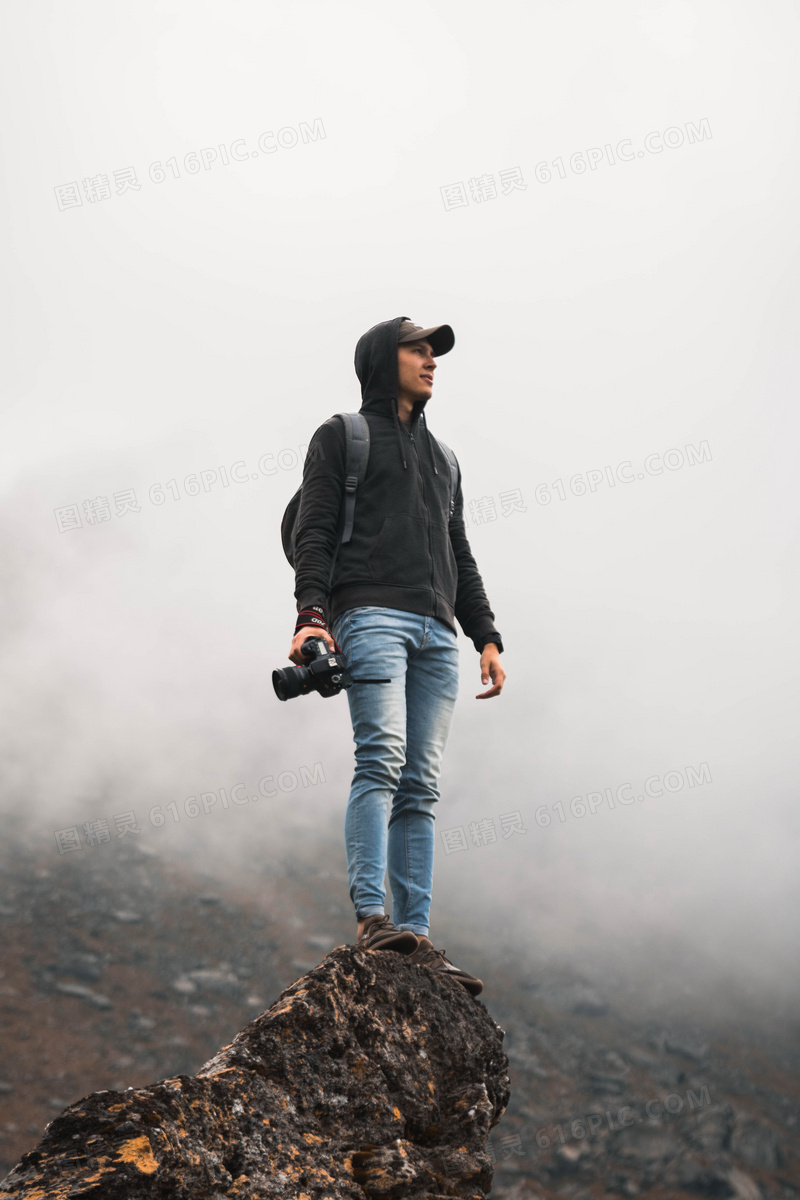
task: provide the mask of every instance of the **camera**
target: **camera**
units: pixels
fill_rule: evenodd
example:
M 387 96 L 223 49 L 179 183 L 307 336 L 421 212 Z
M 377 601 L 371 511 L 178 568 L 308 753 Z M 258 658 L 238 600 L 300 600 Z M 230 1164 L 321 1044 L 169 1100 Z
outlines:
M 354 681 L 347 669 L 346 660 L 343 654 L 335 654 L 330 651 L 325 640 L 319 637 L 309 637 L 303 643 L 301 649 L 303 656 L 309 660 L 309 664 L 276 669 L 272 673 L 273 687 L 278 698 L 284 701 L 316 691 L 323 697 L 335 696 L 344 688 L 350 688 Z

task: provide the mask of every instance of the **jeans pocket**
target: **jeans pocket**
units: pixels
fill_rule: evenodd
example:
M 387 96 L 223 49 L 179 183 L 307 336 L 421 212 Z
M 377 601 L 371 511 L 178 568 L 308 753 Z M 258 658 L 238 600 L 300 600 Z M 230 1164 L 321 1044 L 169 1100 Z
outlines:
M 335 618 L 331 626 L 331 630 L 336 641 L 342 647 L 349 627 L 351 614 L 352 610 L 347 610 Z

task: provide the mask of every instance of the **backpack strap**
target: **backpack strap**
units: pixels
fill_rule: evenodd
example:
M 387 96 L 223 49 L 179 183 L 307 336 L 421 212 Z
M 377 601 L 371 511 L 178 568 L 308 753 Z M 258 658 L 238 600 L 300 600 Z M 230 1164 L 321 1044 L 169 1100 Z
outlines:
M 455 500 L 458 482 L 458 465 L 456 457 L 454 453 L 450 447 L 440 439 L 435 439 L 449 461 L 451 477 L 450 500 L 450 517 L 453 517 L 455 506 Z
M 345 543 L 349 542 L 353 531 L 356 491 L 359 484 L 363 483 L 366 473 L 370 444 L 369 428 L 366 419 L 361 412 L 354 413 L 340 413 L 336 416 L 343 421 L 345 427 L 346 445 L 344 530 L 341 541 Z

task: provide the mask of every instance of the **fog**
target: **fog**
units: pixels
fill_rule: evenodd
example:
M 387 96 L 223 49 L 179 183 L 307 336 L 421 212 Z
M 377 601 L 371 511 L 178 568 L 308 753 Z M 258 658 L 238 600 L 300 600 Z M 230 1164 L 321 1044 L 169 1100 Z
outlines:
M 463 474 L 468 534 L 505 644 L 503 695 L 482 702 L 478 654 L 460 632 L 461 693 L 440 786 L 432 930 L 449 914 L 537 953 L 623 962 L 676 945 L 721 978 L 755 977 L 764 994 L 787 995 L 798 983 L 798 504 L 796 488 L 798 272 L 798 13 L 790 3 L 587 3 L 485 6 L 431 2 L 405 9 L 364 3 L 6 3 L 3 7 L 5 355 L 0 520 L 2 547 L 2 806 L 40 840 L 42 860 L 115 853 L 119 815 L 135 813 L 136 836 L 165 858 L 196 857 L 233 881 L 244 864 L 328 854 L 343 871 L 343 822 L 354 757 L 346 697 L 276 701 L 270 671 L 287 663 L 296 605 L 278 530 L 313 430 L 332 413 L 360 407 L 354 344 L 371 324 L 404 314 L 418 324 L 451 323 L 456 346 L 438 365 L 428 424 L 457 451 Z

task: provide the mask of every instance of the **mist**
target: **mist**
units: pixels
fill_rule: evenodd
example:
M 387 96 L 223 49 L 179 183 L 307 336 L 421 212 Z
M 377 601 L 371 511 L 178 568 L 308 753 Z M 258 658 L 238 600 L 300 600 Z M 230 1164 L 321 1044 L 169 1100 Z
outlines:
M 503 5 L 488 22 L 485 8 L 432 1 L 406 11 L 365 4 L 7 4 L 3 10 L 6 346 L 0 508 L 2 556 L 2 809 L 7 830 L 20 823 L 48 858 L 113 855 L 123 826 L 161 857 L 198 860 L 233 883 L 245 867 L 294 855 L 344 868 L 343 826 L 354 748 L 345 696 L 277 702 L 270 672 L 287 664 L 296 607 L 279 529 L 313 431 L 331 414 L 361 406 L 353 348 L 367 327 L 402 313 L 418 324 L 451 323 L 456 347 L 439 363 L 427 420 L 461 461 L 468 535 L 505 645 L 503 695 L 480 703 L 479 655 L 460 631 L 460 697 L 440 784 L 432 929 L 456 920 L 529 953 L 638 970 L 670 951 L 687 967 L 664 973 L 667 991 L 728 979 L 782 1002 L 798 987 L 798 507 L 796 495 L 798 271 L 798 14 L 791 4 L 647 3 Z

